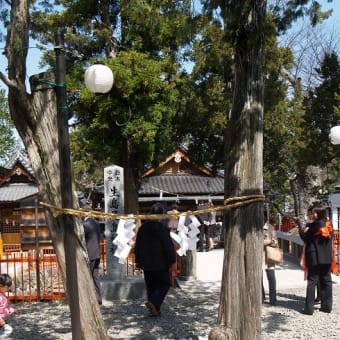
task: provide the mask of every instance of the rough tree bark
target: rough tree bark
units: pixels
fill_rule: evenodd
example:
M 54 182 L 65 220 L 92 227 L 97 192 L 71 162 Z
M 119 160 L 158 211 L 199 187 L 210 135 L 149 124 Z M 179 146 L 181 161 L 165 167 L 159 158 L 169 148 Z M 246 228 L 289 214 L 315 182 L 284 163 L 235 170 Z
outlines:
M 28 93 L 25 85 L 26 73 L 26 61 L 28 42 L 29 17 L 27 0 L 13 0 L 11 7 L 11 19 L 7 34 L 6 48 L 5 52 L 8 60 L 8 76 L 0 72 L 0 78 L 8 87 L 8 97 L 11 116 L 27 150 L 34 172 L 39 184 L 39 188 L 42 200 L 56 206 L 61 207 L 60 175 L 58 149 L 57 110 L 55 91 L 53 87 L 47 85 L 43 86 L 38 86 L 38 90 Z M 73 245 L 76 249 L 76 258 L 78 273 L 78 283 L 80 307 L 80 318 L 82 339 L 108 339 L 107 334 L 96 298 L 92 278 L 89 271 L 85 253 L 80 220 L 74 217 L 72 226 L 68 226 L 73 229 L 69 236 Z M 57 255 L 64 281 L 64 285 L 66 288 L 66 273 L 64 241 L 64 231 L 67 226 L 61 225 L 61 220 L 54 217 L 51 213 L 47 211 L 47 220 L 54 247 Z M 74 198 L 74 206 L 78 206 Z M 32 88 L 37 85 L 32 84 Z
M 130 145 L 129 146 L 129 141 L 125 139 L 123 142 L 122 152 L 121 156 L 122 160 L 122 166 L 124 169 L 124 188 L 125 193 L 124 202 L 124 212 L 128 214 L 137 214 L 139 210 L 138 199 L 138 192 L 139 188 L 137 187 L 138 183 L 136 179 L 136 175 L 134 172 L 134 163 L 133 156 Z
M 245 1 L 231 0 L 228 2 L 228 10 L 232 9 L 232 25 L 225 30 L 232 29 L 232 34 L 234 38 L 235 58 L 235 82 L 233 102 L 226 133 L 225 197 L 230 197 L 263 193 L 263 180 L 262 161 L 263 139 L 262 134 L 263 104 L 262 60 L 263 30 L 266 2 L 259 0 L 249 0 Z M 263 217 L 263 202 L 253 204 L 232 210 L 226 214 L 225 247 L 221 293 L 217 324 L 210 332 L 209 339 L 233 339 L 243 340 L 250 339 L 255 340 L 261 338 L 261 282 L 263 241 L 262 237 Z

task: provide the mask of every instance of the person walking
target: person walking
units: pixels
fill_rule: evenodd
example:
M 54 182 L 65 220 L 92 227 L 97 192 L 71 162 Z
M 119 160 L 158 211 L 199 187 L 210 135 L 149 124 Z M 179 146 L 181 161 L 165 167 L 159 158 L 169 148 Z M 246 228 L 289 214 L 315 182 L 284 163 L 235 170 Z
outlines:
M 326 209 L 321 207 L 315 207 L 312 211 L 312 216 L 313 222 L 309 224 L 307 230 L 298 229 L 300 236 L 305 244 L 305 258 L 307 270 L 307 283 L 305 305 L 302 311 L 303 314 L 312 315 L 314 311 L 315 293 L 318 282 L 320 286 L 321 312 L 330 313 L 332 309 L 332 279 L 331 275 L 332 253 L 332 229 L 326 224 L 327 218 L 326 213 Z
M 304 232 L 306 232 L 309 228 L 310 225 L 313 221 L 313 215 L 314 215 L 312 207 L 310 207 L 307 212 L 307 219 L 303 225 L 302 225 L 300 230 Z M 301 265 L 304 271 L 304 280 L 307 280 L 307 269 L 305 257 L 305 249 L 306 245 L 304 244 L 302 251 L 300 262 Z M 316 297 L 314 303 L 315 304 L 320 304 L 321 300 L 320 295 L 320 284 L 318 281 L 316 291 Z
M 263 231 L 263 236 L 264 238 L 263 243 L 264 247 L 263 262 L 263 266 L 268 280 L 269 290 L 269 301 L 270 305 L 274 306 L 277 304 L 276 291 L 276 283 L 275 268 L 275 264 L 269 261 L 265 256 L 265 248 L 270 246 L 274 247 L 278 246 L 276 233 L 274 227 L 268 221 L 264 224 Z M 262 302 L 266 301 L 265 300 L 265 291 L 263 283 L 263 277 L 262 279 Z
M 168 227 L 172 232 L 177 233 L 178 223 L 178 218 L 171 216 L 168 221 Z M 171 208 L 168 212 L 167 210 L 167 214 L 170 214 L 179 213 L 178 209 L 179 209 L 177 204 L 173 204 L 171 207 Z
M 90 271 L 92 276 L 95 287 L 96 295 L 99 306 L 102 304 L 102 299 L 100 283 L 99 269 L 101 253 L 100 250 L 100 238 L 101 240 L 100 231 L 100 225 L 97 220 L 93 218 L 88 216 L 89 217 L 85 217 L 83 224 L 87 251 L 88 254 Z M 91 210 L 91 206 L 87 205 L 82 208 L 86 210 Z
M 12 333 L 13 329 L 10 325 L 6 323 L 6 319 L 8 315 L 15 315 L 17 314 L 17 310 L 9 305 L 6 295 L 5 295 L 9 290 L 12 284 L 12 280 L 10 276 L 7 274 L 0 274 L 0 340 L 4 339 Z
M 176 262 L 176 255 L 173 242 L 170 236 L 170 230 L 166 224 L 159 220 L 150 220 L 143 223 L 137 233 L 134 250 L 135 254 L 135 260 L 137 268 L 142 269 L 144 273 L 144 278 L 147 295 L 147 300 L 146 304 L 151 316 L 159 316 L 160 312 L 161 306 L 167 294 L 171 284 L 170 277 L 170 269 Z M 151 206 L 151 214 L 165 214 L 164 208 L 161 204 L 157 203 Z
M 209 246 L 208 250 L 210 251 L 214 249 L 215 245 L 214 238 L 217 236 L 216 231 L 216 211 L 211 211 L 210 214 L 210 223 L 208 229 L 208 242 Z M 215 205 L 211 202 L 209 202 L 209 208 L 213 208 L 214 206 Z
M 210 218 L 210 214 L 211 213 L 207 212 L 198 215 L 198 218 L 201 224 L 200 223 L 199 230 L 200 231 L 199 238 L 199 243 L 198 250 L 199 252 L 208 251 L 210 250 L 209 235 Z M 209 208 L 209 204 L 203 201 L 200 201 L 198 206 L 198 210 L 205 210 Z

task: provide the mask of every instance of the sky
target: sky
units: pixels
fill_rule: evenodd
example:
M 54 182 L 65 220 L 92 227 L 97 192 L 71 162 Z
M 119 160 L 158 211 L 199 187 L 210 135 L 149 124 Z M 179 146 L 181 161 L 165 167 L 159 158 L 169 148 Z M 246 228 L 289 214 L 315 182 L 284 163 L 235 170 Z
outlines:
M 32 75 L 42 72 L 44 71 L 38 67 L 40 54 L 40 50 L 36 47 L 34 42 L 31 41 L 27 61 L 27 76 L 28 78 Z M 324 10 L 330 8 L 334 9 L 332 17 L 325 24 L 327 28 L 326 29 L 334 27 L 340 32 L 340 0 L 333 0 L 333 3 L 328 3 L 327 0 L 320 0 Z M 6 74 L 7 60 L 3 54 L 5 42 L 0 42 L 0 71 Z M 6 88 L 2 82 L 0 80 L 0 88 Z

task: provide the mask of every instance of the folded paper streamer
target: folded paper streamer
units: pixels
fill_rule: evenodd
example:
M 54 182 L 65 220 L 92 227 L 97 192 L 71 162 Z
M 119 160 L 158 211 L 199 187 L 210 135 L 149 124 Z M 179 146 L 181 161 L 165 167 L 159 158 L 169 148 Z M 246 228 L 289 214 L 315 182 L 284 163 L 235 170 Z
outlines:
M 117 235 L 113 241 L 113 244 L 117 246 L 116 250 L 114 254 L 118 259 L 118 263 L 124 264 L 129 254 L 133 244 L 133 239 L 136 233 L 135 234 L 134 230 L 136 226 L 134 219 L 121 219 L 118 224 L 117 231 Z
M 186 255 L 187 250 L 196 250 L 196 245 L 199 240 L 197 236 L 200 232 L 199 229 L 200 223 L 196 216 L 193 215 L 188 217 L 186 216 L 180 216 L 177 229 L 177 233 L 171 232 L 170 234 L 172 238 L 179 247 L 176 253 L 180 256 Z
M 180 216 L 177 229 L 177 233 L 173 232 L 170 232 L 171 237 L 179 247 L 176 253 L 180 256 L 185 256 L 188 249 L 189 250 L 196 250 L 196 245 L 199 240 L 197 236 L 200 232 L 199 229 L 200 223 L 196 216 L 192 215 L 193 216 Z M 114 255 L 119 259 L 118 262 L 124 265 L 134 243 L 133 239 L 136 234 L 134 230 L 136 226 L 134 219 L 121 219 L 118 224 L 117 231 L 117 235 L 113 241 L 113 244 L 117 247 Z

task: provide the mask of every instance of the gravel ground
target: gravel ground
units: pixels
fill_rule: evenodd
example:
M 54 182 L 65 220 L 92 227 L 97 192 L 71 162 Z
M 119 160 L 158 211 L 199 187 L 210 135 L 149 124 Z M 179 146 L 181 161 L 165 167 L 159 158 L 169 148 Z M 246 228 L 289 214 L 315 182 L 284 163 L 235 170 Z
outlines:
M 182 340 L 197 339 L 207 339 L 209 331 L 216 321 L 219 293 L 219 282 L 196 281 L 183 283 L 180 289 L 171 289 L 162 308 L 162 316 L 157 318 L 149 317 L 143 300 L 106 302 L 100 307 L 107 327 L 110 339 L 178 339 Z M 302 308 L 304 303 L 305 290 L 303 286 L 281 289 L 278 293 L 278 305 L 274 307 L 264 303 L 262 310 L 262 340 L 289 340 L 306 339 L 310 340 L 329 339 L 340 339 L 340 324 L 339 320 L 340 304 L 340 283 L 333 283 L 334 306 L 332 314 L 326 314 L 316 310 L 313 316 L 304 315 L 299 312 Z M 41 340 L 45 339 L 58 340 L 71 340 L 70 318 L 68 305 L 60 302 L 21 303 L 14 304 L 20 314 L 7 320 L 14 329 L 10 339 Z

